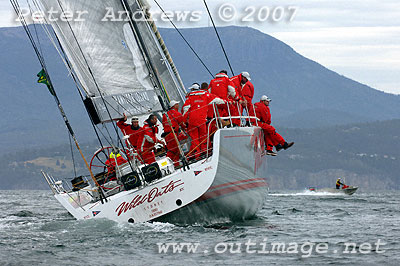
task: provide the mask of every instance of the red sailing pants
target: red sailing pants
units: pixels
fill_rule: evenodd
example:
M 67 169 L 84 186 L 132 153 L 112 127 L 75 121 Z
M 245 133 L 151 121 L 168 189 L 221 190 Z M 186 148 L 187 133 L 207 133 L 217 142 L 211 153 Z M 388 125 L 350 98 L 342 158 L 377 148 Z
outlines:
M 274 146 L 278 145 L 279 144 L 284 145 L 285 141 L 283 137 L 279 134 L 276 131 L 274 127 L 265 123 L 260 123 L 259 121 L 259 125 L 263 130 L 264 136 L 266 147 L 267 145 L 267 150 L 272 150 Z
M 174 166 L 176 167 L 179 166 L 179 155 L 180 155 L 178 146 L 173 132 L 170 132 L 169 134 L 165 136 L 165 140 L 167 145 L 167 157 L 168 157 L 174 162 Z M 186 135 L 182 134 L 177 135 L 178 141 L 181 141 L 187 138 Z
M 155 155 L 151 147 L 150 149 L 149 149 L 144 149 L 144 151 L 139 150 L 138 154 L 139 152 L 140 157 L 145 164 L 151 164 L 155 162 L 156 162 Z
M 206 151 L 207 147 L 207 130 L 206 123 L 202 124 L 198 126 L 192 125 L 191 125 L 189 121 L 188 129 L 188 133 L 192 140 L 191 142 L 190 151 L 189 150 L 190 157 L 193 157 L 198 158 L 201 152 L 202 152 Z

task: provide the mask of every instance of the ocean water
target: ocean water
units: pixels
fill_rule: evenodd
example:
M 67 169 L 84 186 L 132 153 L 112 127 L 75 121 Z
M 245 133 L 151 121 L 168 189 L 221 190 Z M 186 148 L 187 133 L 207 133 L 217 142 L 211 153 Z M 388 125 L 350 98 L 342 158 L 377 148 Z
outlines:
M 58 204 L 49 191 L 0 191 L 0 265 L 194 265 L 380 265 L 400 265 L 400 192 L 358 192 L 351 196 L 304 192 L 271 192 L 267 195 L 264 206 L 254 219 L 242 222 L 231 222 L 207 225 L 178 226 L 166 223 L 120 224 L 107 220 L 94 220 L 78 221 L 73 218 Z

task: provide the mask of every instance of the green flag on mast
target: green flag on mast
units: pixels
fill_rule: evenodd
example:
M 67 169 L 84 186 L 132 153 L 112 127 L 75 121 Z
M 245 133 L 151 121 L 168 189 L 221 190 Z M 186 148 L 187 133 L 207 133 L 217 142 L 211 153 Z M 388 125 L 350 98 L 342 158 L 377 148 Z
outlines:
M 47 77 L 47 75 L 44 69 L 42 69 L 37 75 L 38 79 L 39 78 L 37 82 L 39 83 L 43 83 L 44 84 L 48 87 L 49 92 L 54 96 L 55 96 L 55 92 Z

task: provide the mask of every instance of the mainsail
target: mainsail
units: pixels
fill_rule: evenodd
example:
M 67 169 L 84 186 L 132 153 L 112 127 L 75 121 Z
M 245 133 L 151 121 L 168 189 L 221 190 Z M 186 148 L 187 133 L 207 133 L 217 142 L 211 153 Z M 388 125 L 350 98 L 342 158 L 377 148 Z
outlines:
M 183 94 L 183 85 L 166 48 L 161 46 L 162 41 L 156 30 L 149 21 L 143 18 L 148 18 L 148 14 L 144 10 L 145 2 L 134 0 L 123 1 L 113 0 L 40 0 L 44 14 L 74 14 L 73 19 L 57 19 L 47 16 L 47 20 L 52 26 L 66 54 L 79 81 L 87 96 L 85 103 L 93 119 L 97 123 L 110 121 L 114 119 L 121 118 L 123 113 L 130 115 L 141 115 L 153 112 L 162 111 L 164 106 L 171 100 L 182 100 Z

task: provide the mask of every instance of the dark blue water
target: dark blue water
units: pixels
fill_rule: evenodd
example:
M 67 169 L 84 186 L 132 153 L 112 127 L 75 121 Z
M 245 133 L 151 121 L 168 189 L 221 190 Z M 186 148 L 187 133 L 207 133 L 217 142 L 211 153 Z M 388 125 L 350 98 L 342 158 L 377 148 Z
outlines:
M 48 191 L 0 191 L 0 265 L 151 265 L 326 265 L 400 265 L 400 192 L 355 193 L 353 196 L 288 192 L 272 192 L 268 195 L 264 206 L 256 219 L 239 223 L 215 224 L 211 226 L 196 225 L 183 227 L 160 223 L 132 224 L 119 224 L 106 220 L 76 221 L 59 205 Z M 172 243 L 179 243 L 184 247 L 180 254 L 172 251 Z M 187 246 L 181 243 L 199 244 L 193 253 L 188 253 Z M 165 253 L 160 253 L 159 245 L 171 244 Z

